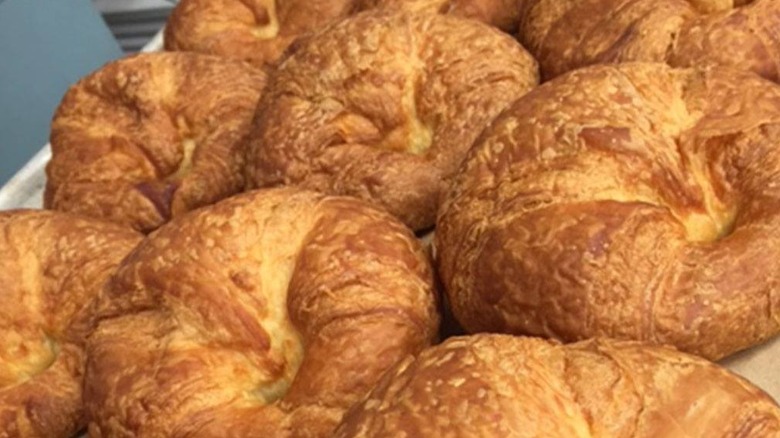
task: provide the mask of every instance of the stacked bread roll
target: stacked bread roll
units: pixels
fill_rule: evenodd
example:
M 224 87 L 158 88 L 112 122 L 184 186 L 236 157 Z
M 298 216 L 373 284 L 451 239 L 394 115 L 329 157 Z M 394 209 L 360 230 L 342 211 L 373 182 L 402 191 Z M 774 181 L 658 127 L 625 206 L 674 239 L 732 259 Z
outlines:
M 711 362 L 762 343 L 780 334 L 780 100 L 773 33 L 780 23 L 773 1 L 505 0 L 182 0 L 166 27 L 166 52 L 134 56 L 111 63 L 75 84 L 65 96 L 53 120 L 45 207 L 60 211 L 0 213 L 4 305 L 0 318 L 0 437 L 70 437 L 81 431 L 92 437 L 677 437 L 780 437 L 780 406 L 759 388 Z

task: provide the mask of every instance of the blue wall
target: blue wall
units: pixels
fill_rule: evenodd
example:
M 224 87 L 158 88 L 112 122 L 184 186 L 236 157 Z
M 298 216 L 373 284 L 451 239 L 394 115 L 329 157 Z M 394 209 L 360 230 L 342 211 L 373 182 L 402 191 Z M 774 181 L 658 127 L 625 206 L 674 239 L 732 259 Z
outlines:
M 97 11 L 93 7 L 90 0 L 0 0 L 0 186 L 6 182 L 18 169 L 48 141 L 51 116 L 68 86 L 86 74 L 110 60 L 122 56 L 119 47 Z

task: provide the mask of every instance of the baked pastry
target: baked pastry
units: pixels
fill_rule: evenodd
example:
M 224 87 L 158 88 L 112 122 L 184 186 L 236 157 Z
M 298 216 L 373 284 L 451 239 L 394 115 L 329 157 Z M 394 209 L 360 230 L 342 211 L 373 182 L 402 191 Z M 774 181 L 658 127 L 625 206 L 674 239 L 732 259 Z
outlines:
M 85 399 L 91 436 L 176 436 L 221 437 L 225 436 L 328 437 L 346 409 L 369 390 L 385 370 L 408 354 L 415 354 L 433 341 L 439 323 L 430 265 L 415 237 L 391 216 L 355 199 L 326 196 L 290 188 L 245 193 L 176 219 L 151 235 L 122 265 L 109 284 L 98 311 L 99 322 L 90 339 Z
M 724 437 L 776 437 L 780 432 L 780 407 L 767 395 L 746 381 L 709 362 L 666 348 L 648 346 L 637 343 L 595 340 L 565 346 L 543 340 L 502 335 L 476 335 L 471 337 L 452 338 L 421 353 L 417 359 L 409 358 L 388 372 L 366 400 L 352 408 L 334 435 L 338 438 L 367 437 L 467 438 L 578 437 L 618 437 L 651 438 L 680 436 L 709 438 Z
M 249 142 L 248 183 L 256 188 L 291 184 L 324 192 L 351 195 L 380 204 L 412 228 L 418 230 L 433 226 L 440 194 L 479 132 L 505 107 L 537 84 L 537 66 L 532 57 L 508 35 L 481 23 L 444 15 L 372 11 L 350 17 L 296 44 L 296 48 L 269 78 L 269 84 L 260 103 Z
M 476 20 L 489 24 L 509 33 L 515 33 L 518 27 L 519 15 L 519 4 L 517 0 L 362 0 L 361 9 L 382 8 L 397 11 L 410 11 L 420 13 L 443 13 Z
M 571 341 L 603 336 L 676 345 L 679 349 L 715 360 L 761 342 L 780 332 L 780 193 L 776 181 L 780 164 L 780 87 L 749 72 L 719 68 L 709 70 L 673 69 L 661 64 L 628 64 L 588 67 L 554 79 L 520 99 L 487 129 L 472 149 L 442 209 L 436 231 L 437 265 L 456 317 L 469 332 L 492 331 L 537 335 Z
M 84 345 L 90 324 L 92 302 L 119 262 L 141 240 L 141 235 L 121 226 L 62 213 L 26 210 L 0 212 L 0 342 L 0 437 L 22 437 L 71 438 L 83 425 L 82 384 L 85 360 Z
M 265 82 L 265 74 L 243 63 L 210 56 L 187 53 L 153 53 L 134 56 L 111 63 L 83 79 L 68 90 L 54 116 L 51 135 L 52 159 L 46 169 L 48 178 L 44 201 L 46 208 L 79 213 L 115 221 L 145 232 L 153 230 L 172 217 L 231 195 L 243 189 L 244 152 L 242 144 Z
M 592 64 L 632 61 L 666 62 L 677 67 L 720 65 L 749 70 L 775 81 L 780 80 L 780 41 L 775 32 L 780 24 L 780 3 L 775 0 L 520 0 L 521 12 L 519 36 L 524 45 L 539 60 L 543 76 L 551 78 L 567 71 Z
M 173 10 L 166 25 L 164 39 L 165 50 L 202 52 L 242 60 L 258 66 L 273 64 L 296 38 L 320 28 L 331 22 L 357 12 L 355 0 L 181 0 Z

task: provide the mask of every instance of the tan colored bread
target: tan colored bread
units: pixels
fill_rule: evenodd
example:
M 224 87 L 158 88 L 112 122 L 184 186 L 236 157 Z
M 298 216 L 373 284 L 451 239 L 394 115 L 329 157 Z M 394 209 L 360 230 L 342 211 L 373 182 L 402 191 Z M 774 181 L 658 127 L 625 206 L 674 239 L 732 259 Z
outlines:
M 287 437 L 328 437 L 346 409 L 369 390 L 385 370 L 408 354 L 415 354 L 434 340 L 439 323 L 431 267 L 413 233 L 387 214 L 353 198 L 330 197 L 288 188 L 242 194 L 175 220 L 153 233 L 120 268 L 109 284 L 99 311 L 100 321 L 90 340 L 85 396 L 90 434 L 94 437 L 219 437 L 232 436 Z
M 506 32 L 515 33 L 518 27 L 519 15 L 519 0 L 362 0 L 361 9 L 381 8 L 398 11 L 411 11 L 419 13 L 439 13 L 477 20 L 496 27 Z
M 249 146 L 248 181 L 254 188 L 290 184 L 329 193 L 352 195 L 382 205 L 414 230 L 433 226 L 440 195 L 478 134 L 505 107 L 533 87 L 538 81 L 535 61 L 509 36 L 484 24 L 454 17 L 431 14 L 392 14 L 379 11 L 355 15 L 300 42 L 292 53 L 269 78 L 269 85 L 259 106 Z
M 82 385 L 85 361 L 84 345 L 92 317 L 91 303 L 122 258 L 140 241 L 141 235 L 117 225 L 61 213 L 26 210 L 0 212 L 0 328 L 0 436 L 19 438 L 71 438 L 84 424 L 82 397 Z
M 164 45 L 166 50 L 193 51 L 242 60 L 258 66 L 272 65 L 298 36 L 320 29 L 331 22 L 347 16 L 356 11 L 357 0 L 180 0 L 166 23 Z
M 451 339 L 399 364 L 386 374 L 368 398 L 350 411 L 335 434 L 335 438 L 440 438 L 526 438 L 545 437 L 578 438 L 661 438 L 672 437 L 731 438 L 744 437 L 759 438 L 780 436 L 780 408 L 763 392 L 746 381 L 711 363 L 670 349 L 627 342 L 596 340 L 563 346 L 543 340 L 499 335 L 477 335 Z
M 44 203 L 47 208 L 78 213 L 115 221 L 145 232 L 155 229 L 172 217 L 232 195 L 243 189 L 244 150 L 242 144 L 265 81 L 264 73 L 240 62 L 210 56 L 185 53 L 154 53 L 139 55 L 113 62 L 84 78 L 68 90 L 54 117 L 51 135 L 52 159 L 46 169 L 48 177 Z
M 616 66 L 595 66 L 569 73 L 539 87 L 515 103 L 478 139 L 455 182 L 438 220 L 435 240 L 439 272 L 456 316 L 468 331 L 494 331 L 536 335 L 572 341 L 604 336 L 668 344 L 714 360 L 767 340 L 780 332 L 780 147 L 780 87 L 748 72 L 719 68 L 710 70 L 673 69 L 660 64 L 623 64 Z
M 753 71 L 773 81 L 780 81 L 780 40 L 777 36 L 777 30 L 780 25 L 780 2 L 773 0 L 521 0 L 520 40 L 539 60 L 543 76 L 548 79 L 577 68 L 593 64 L 632 61 L 666 62 L 675 67 L 686 67 L 720 65 Z

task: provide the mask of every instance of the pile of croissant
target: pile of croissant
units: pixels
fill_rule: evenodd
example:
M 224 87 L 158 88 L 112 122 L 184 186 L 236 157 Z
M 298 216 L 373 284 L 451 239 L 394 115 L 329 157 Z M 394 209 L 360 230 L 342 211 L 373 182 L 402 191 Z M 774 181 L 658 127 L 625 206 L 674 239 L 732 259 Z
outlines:
M 780 407 L 768 394 L 713 362 L 780 335 L 780 37 L 780 1 L 765 0 L 181 0 L 167 22 L 164 52 L 136 55 L 110 63 L 71 86 L 53 117 L 44 210 L 0 211 L 0 437 L 342 437 L 780 437 Z

